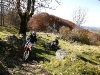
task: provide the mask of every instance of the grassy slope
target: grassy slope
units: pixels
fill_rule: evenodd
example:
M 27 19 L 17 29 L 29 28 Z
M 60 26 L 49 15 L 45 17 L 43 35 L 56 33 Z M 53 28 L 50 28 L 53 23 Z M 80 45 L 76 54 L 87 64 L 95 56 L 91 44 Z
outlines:
M 18 30 L 16 29 L 19 29 L 14 26 L 0 26 L 0 38 L 4 38 L 5 36 L 14 34 L 14 35 L 18 36 Z
M 51 73 L 55 75 L 100 75 L 100 47 L 98 46 L 91 46 L 87 45 L 74 42 L 75 43 L 71 43 L 67 41 L 60 40 L 59 39 L 61 48 L 65 49 L 69 52 L 66 57 L 65 60 L 61 60 L 63 61 L 56 59 L 55 54 L 55 52 L 54 51 L 46 52 L 45 52 L 43 47 L 40 45 L 45 42 L 43 41 L 45 40 L 38 39 L 38 41 L 35 47 L 36 48 L 36 52 L 39 57 L 42 57 L 39 59 L 39 63 L 40 63 L 42 67 L 49 71 Z M 9 27 L 4 27 L 0 26 L 0 38 L 2 38 L 7 35 L 11 34 L 15 34 L 17 36 L 19 35 L 17 34 L 18 30 L 14 29 L 15 28 L 11 26 Z M 55 40 L 53 39 L 58 35 L 51 34 L 39 32 L 37 35 L 39 37 L 46 39 L 50 39 L 49 41 Z M 46 35 L 47 34 L 49 35 L 49 37 Z
M 48 63 L 50 62 L 46 62 L 43 64 L 42 65 L 51 72 L 55 74 L 53 75 L 60 75 L 58 74 L 69 75 L 99 75 L 100 73 L 100 47 L 98 46 L 91 46 L 83 44 L 75 43 L 76 42 L 72 43 L 71 43 L 67 41 L 59 40 L 60 42 L 60 46 L 64 49 L 65 49 L 69 52 L 70 52 L 65 59 L 66 60 L 61 61 L 57 59 L 56 59 L 55 55 L 50 57 L 50 61 L 52 62 Z M 53 35 L 49 35 L 51 36 L 49 37 L 44 36 L 46 35 L 45 34 L 39 35 L 40 36 L 48 39 L 50 38 L 52 40 L 55 38 L 51 38 L 51 37 L 55 37 L 55 35 L 51 34 Z

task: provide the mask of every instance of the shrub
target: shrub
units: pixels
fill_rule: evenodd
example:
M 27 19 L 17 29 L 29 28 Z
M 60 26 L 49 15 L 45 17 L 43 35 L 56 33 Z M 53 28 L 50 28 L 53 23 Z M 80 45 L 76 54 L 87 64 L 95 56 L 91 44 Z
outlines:
M 88 36 L 88 34 L 86 34 L 85 30 L 81 28 L 76 29 L 76 27 L 71 33 L 72 37 L 70 38 L 74 41 L 76 41 L 86 44 L 90 44 Z
M 66 27 L 62 27 L 61 29 L 60 27 L 60 34 L 62 35 L 62 39 L 67 40 L 76 41 L 86 44 L 90 44 L 88 36 L 88 34 L 86 34 L 86 30 L 85 30 L 81 28 L 77 27 L 71 31 L 69 31 L 71 30 Z
M 89 31 L 80 27 L 77 27 L 72 30 L 72 31 L 67 27 L 63 27 L 65 26 L 61 27 L 59 33 L 60 31 L 61 37 L 61 38 L 65 40 L 76 41 L 80 42 L 84 44 L 92 45 L 96 45 L 100 46 L 100 34 L 97 34 Z
M 100 41 L 97 41 L 96 44 L 98 46 L 100 46 Z
M 70 37 L 69 33 L 70 35 L 70 31 L 71 32 L 69 27 L 62 26 L 59 31 L 61 36 L 62 36 L 62 39 L 69 40 Z
M 88 37 L 91 45 L 95 45 L 97 40 L 97 36 L 95 34 L 91 33 L 87 35 L 89 36 Z

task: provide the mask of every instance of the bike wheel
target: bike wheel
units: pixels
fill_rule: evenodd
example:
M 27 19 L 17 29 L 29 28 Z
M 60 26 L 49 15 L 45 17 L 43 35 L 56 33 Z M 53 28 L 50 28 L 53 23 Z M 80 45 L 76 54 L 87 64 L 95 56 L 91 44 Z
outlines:
M 29 57 L 30 53 L 29 50 L 25 50 L 23 56 L 23 60 L 26 61 Z

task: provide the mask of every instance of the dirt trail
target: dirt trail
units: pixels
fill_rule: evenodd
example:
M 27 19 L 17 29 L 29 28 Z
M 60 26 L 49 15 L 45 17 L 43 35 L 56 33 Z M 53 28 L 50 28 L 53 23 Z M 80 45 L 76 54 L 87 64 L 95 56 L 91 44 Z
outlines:
M 17 61 L 19 63 L 23 63 L 22 64 L 13 68 L 14 67 L 10 67 L 9 66 L 8 71 L 10 74 L 11 75 L 53 75 L 46 70 L 47 69 L 42 68 L 42 66 L 36 61 L 31 61 L 24 63 L 21 61 Z M 17 62 L 15 61 L 13 61 L 13 62 Z

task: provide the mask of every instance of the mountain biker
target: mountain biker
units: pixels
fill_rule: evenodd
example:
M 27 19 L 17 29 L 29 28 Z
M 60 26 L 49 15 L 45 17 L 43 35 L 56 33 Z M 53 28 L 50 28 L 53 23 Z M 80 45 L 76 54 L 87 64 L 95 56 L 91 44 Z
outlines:
M 59 44 L 58 38 L 56 37 L 54 41 L 53 41 L 56 46 Z
M 51 42 L 52 49 L 53 48 L 54 49 L 58 49 L 60 47 L 58 46 L 59 42 L 57 36 L 53 42 Z
M 34 31 L 30 32 L 31 33 L 27 36 L 26 37 L 26 42 L 28 43 L 25 43 L 31 46 L 31 47 L 37 42 L 36 31 Z

